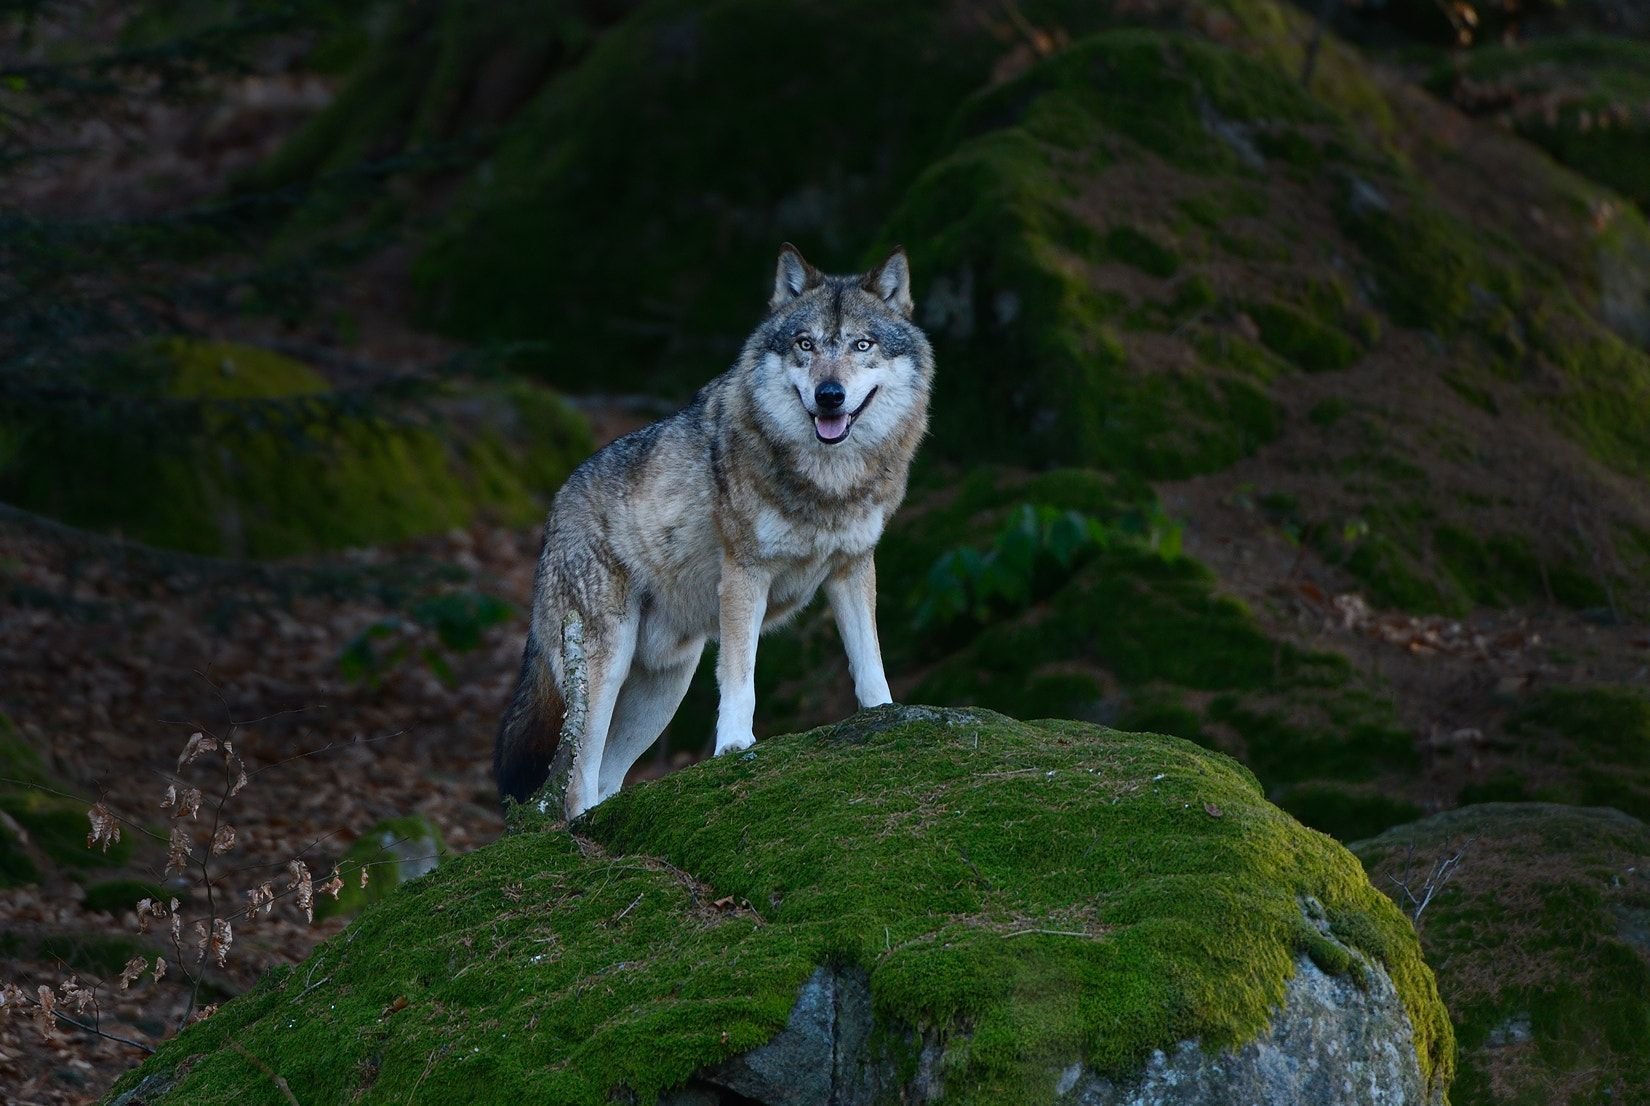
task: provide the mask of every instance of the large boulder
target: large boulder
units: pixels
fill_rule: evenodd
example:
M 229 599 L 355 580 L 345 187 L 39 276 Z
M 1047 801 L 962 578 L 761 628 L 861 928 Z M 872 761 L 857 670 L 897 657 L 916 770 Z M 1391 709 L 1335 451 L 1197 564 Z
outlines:
M 1566 1102 L 1650 1103 L 1650 826 L 1615 810 L 1534 803 L 1490 803 L 1450 811 L 1354 845 L 1376 883 L 1411 911 L 1426 901 L 1418 922 L 1422 942 L 1454 1019 L 1460 1051 L 1458 1076 L 1450 1094 L 1455 1106 Z M 1443 880 L 1436 865 L 1453 857 L 1459 860 Z
M 175 1103 L 268 1097 L 273 1070 L 300 1101 L 538 1101 L 564 1103 L 1131 1102 L 1441 1102 L 1454 1063 L 1450 1026 L 1407 919 L 1368 882 L 1353 856 L 1265 801 L 1253 777 L 1235 761 L 1181 740 L 1066 722 L 1021 723 L 986 711 L 885 707 L 810 733 L 779 738 L 620 793 L 567 832 L 518 811 L 514 833 L 400 888 L 297 968 L 271 972 L 257 988 L 171 1042 L 116 1089 L 115 1102 Z
M 88 368 L 76 386 L 90 399 L 0 409 L 0 499 L 77 525 L 118 532 L 156 546 L 214 555 L 275 556 L 385 542 L 465 525 L 480 513 L 517 525 L 536 519 L 563 478 L 592 448 L 585 420 L 550 390 L 526 384 L 444 385 L 414 402 L 387 389 L 371 395 L 339 393 L 311 366 L 270 351 L 231 343 L 170 338 Z

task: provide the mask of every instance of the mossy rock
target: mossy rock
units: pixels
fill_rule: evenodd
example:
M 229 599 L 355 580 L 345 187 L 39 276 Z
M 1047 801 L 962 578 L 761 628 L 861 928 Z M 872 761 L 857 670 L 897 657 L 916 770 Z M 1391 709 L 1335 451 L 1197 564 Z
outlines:
M 1644 108 L 1650 101 L 1650 44 L 1619 36 L 1575 35 L 1479 47 L 1440 68 L 1428 82 L 1435 91 L 1451 95 L 1470 112 L 1485 102 L 1495 105 L 1496 114 L 1524 137 L 1545 149 L 1555 160 L 1650 210 L 1650 116 Z
M 1650 818 L 1650 696 L 1634 688 L 1611 686 L 1578 686 L 1547 689 L 1535 696 L 1513 715 L 1506 725 L 1507 754 L 1523 769 L 1517 774 L 1530 781 L 1528 797 L 1588 805 L 1612 806 L 1639 818 Z
M 130 857 L 132 850 L 131 830 L 124 830 L 121 839 L 106 850 L 88 847 L 87 840 L 90 829 L 87 803 L 36 790 L 21 788 L 0 793 L 0 809 L 27 833 L 31 844 L 53 863 L 69 870 L 89 870 L 123 866 Z M 19 845 L 9 841 L 3 846 L 9 855 Z M 22 877 L 24 869 L 10 861 Z M 20 852 L 22 859 L 27 860 L 27 852 Z
M 0 775 L 8 778 L 0 786 L 0 833 L 0 887 L 28 884 L 39 880 L 41 863 L 58 865 L 74 872 L 121 866 L 131 856 L 132 842 L 128 835 L 105 851 L 86 846 L 90 825 L 87 815 L 88 805 L 53 793 L 56 789 L 39 753 L 27 744 L 6 715 L 0 713 Z M 13 825 L 27 838 L 26 842 L 13 832 Z
M 1177 1041 L 1228 1049 L 1263 1035 L 1302 965 L 1392 980 L 1406 1015 L 1418 1084 L 1441 1096 L 1453 1065 L 1450 1026 L 1407 922 L 1341 847 L 1273 808 L 1241 765 L 1183 741 L 1064 722 L 1025 724 L 988 712 L 885 707 L 817 731 L 778 739 L 620 792 L 569 833 L 520 820 L 516 832 L 401 888 L 315 952 L 310 965 L 270 972 L 256 989 L 180 1035 L 115 1090 L 148 1084 L 157 1103 L 272 1097 L 267 1074 L 244 1058 L 247 1051 L 281 1074 L 299 1100 L 460 1101 L 646 1102 L 776 1038 L 817 970 L 864 973 L 882 1048 L 912 1064 L 932 1044 L 948 1102 L 1055 1102 L 1058 1078 L 1075 1062 L 1100 1077 L 1128 1077 Z
M 933 448 L 952 456 L 1100 466 L 1153 478 L 1175 478 L 1223 468 L 1273 439 L 1280 428 L 1275 404 L 1251 373 L 1214 361 L 1166 368 L 1137 361 L 1119 335 L 1127 321 L 1117 297 L 1095 285 L 1089 266 L 1118 258 L 1161 278 L 1181 269 L 1176 253 L 1135 227 L 1096 227 L 1077 202 L 1084 186 L 1113 160 L 1165 159 L 1185 174 L 1231 175 L 1243 162 L 1206 124 L 1207 110 L 1233 120 L 1302 120 L 1330 127 L 1335 117 L 1276 67 L 1188 35 L 1128 29 L 1092 34 L 1010 82 L 968 100 L 952 127 L 957 145 L 914 181 L 884 229 L 883 239 L 908 243 L 925 275 L 918 317 L 929 330 L 949 385 L 936 394 Z M 1210 298 L 1206 288 L 1170 313 Z
M 1460 864 L 1420 917 L 1420 939 L 1455 1023 L 1460 1065 L 1450 1100 L 1458 1106 L 1534 1106 L 1551 1102 L 1643 1104 L 1650 1101 L 1650 826 L 1615 810 L 1551 805 L 1493 803 L 1450 811 L 1354 845 L 1375 884 L 1413 910 L 1394 880 L 1404 881 L 1419 898 L 1434 863 L 1460 852 Z
M 316 916 L 354 915 L 369 903 L 379 901 L 401 885 L 435 870 L 446 848 L 439 830 L 422 815 L 409 815 L 379 821 L 358 838 L 338 861 L 344 886 L 337 897 L 319 896 L 316 902 Z M 367 872 L 367 883 L 363 887 L 359 876 L 363 869 Z
M 464 525 L 481 514 L 522 525 L 538 516 L 549 495 L 592 445 L 584 419 L 544 389 L 517 383 L 449 389 L 422 404 L 382 397 L 362 406 L 332 392 L 319 373 L 296 361 L 267 351 L 225 343 L 168 340 L 93 371 L 86 381 L 118 397 L 98 411 L 23 412 L 0 419 L 0 432 L 14 447 L 0 453 L 0 495 L 10 502 L 81 526 L 117 531 L 153 545 L 199 553 L 246 556 L 275 556 L 389 541 Z
M 1305 649 L 1271 636 L 1243 603 L 1222 593 L 1212 572 L 1184 554 L 1167 556 L 1138 541 L 1118 540 L 1057 576 L 1023 608 L 992 620 L 923 633 L 913 625 L 933 564 L 948 550 L 979 546 L 1020 504 L 1031 503 L 1116 522 L 1142 510 L 1142 491 L 1125 481 L 1082 470 L 1060 470 L 1029 476 L 981 467 L 947 489 L 939 504 L 909 510 L 897 518 L 878 550 L 884 653 L 896 669 L 922 673 L 909 697 L 949 705 L 973 703 L 1014 715 L 1053 714 L 1161 730 L 1230 752 L 1245 762 L 1279 802 L 1290 788 L 1314 781 L 1342 784 L 1411 775 L 1420 768 L 1413 737 L 1399 721 L 1386 689 L 1357 675 L 1344 656 Z M 1303 821 L 1327 832 L 1367 832 L 1413 818 L 1408 809 L 1385 809 L 1390 821 L 1374 823 L 1384 809 L 1366 803 L 1358 821 L 1338 818 L 1347 808 L 1309 803 L 1301 806 Z M 810 652 L 804 672 L 818 667 Z M 909 581 L 903 594 L 890 585 Z
M 1357 360 L 1360 351 L 1353 339 L 1337 326 L 1323 322 L 1307 312 L 1286 303 L 1269 302 L 1251 305 L 1247 311 L 1258 327 L 1263 342 L 1277 354 L 1308 372 L 1332 371 L 1347 368 Z
M 690 392 L 728 361 L 761 312 L 775 247 L 789 237 L 827 268 L 847 268 L 867 246 L 865 235 L 924 163 L 938 153 L 945 119 L 959 99 L 986 81 L 1005 48 L 981 21 L 955 19 L 939 8 L 855 0 L 823 7 L 794 1 L 730 0 L 712 5 L 654 0 L 596 39 L 581 63 L 542 88 L 511 120 L 491 157 L 469 180 L 416 263 L 415 276 L 424 315 L 434 326 L 464 339 L 528 338 L 554 340 L 555 354 L 538 359 L 539 372 L 563 387 Z M 1025 18 L 1093 25 L 1098 16 L 1075 5 L 1037 1 L 1021 5 Z M 827 95 L 798 71 L 799 43 L 806 43 L 808 74 L 876 74 L 874 79 L 836 81 Z M 637 150 L 646 150 L 648 172 L 634 171 Z M 876 142 L 866 140 L 869 119 L 875 119 Z

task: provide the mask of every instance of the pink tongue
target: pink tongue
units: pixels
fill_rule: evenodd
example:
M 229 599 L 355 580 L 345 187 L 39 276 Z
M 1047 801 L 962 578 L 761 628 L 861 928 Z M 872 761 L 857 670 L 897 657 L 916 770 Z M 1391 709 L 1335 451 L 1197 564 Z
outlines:
M 828 441 L 840 438 L 846 434 L 849 422 L 849 415 L 845 413 L 831 416 L 815 416 L 817 434 Z

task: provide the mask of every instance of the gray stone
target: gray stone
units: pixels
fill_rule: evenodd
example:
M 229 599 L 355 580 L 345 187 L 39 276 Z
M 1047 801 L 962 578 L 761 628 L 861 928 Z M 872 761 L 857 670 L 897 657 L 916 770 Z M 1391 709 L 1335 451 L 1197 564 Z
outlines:
M 1419 1068 L 1410 1021 L 1386 972 L 1366 964 L 1362 988 L 1350 975 L 1329 975 L 1303 956 L 1298 962 L 1283 1005 L 1266 1034 L 1233 1052 L 1207 1053 L 1196 1042 L 1182 1042 L 1170 1053 L 1154 1052 L 1140 1077 L 1120 1084 L 1086 1072 L 1074 1079 L 1064 1096 L 1078 1106 L 1263 1106 L 1418 1106 L 1440 1100 L 1428 1097 Z
M 1233 1051 L 1207 1052 L 1194 1040 L 1151 1055 L 1140 1075 L 1120 1082 L 1107 1078 L 1076 1061 L 1049 1069 L 1049 1085 L 1058 1101 L 1087 1106 L 1436 1106 L 1442 1096 L 1428 1094 L 1420 1071 L 1408 1016 L 1389 977 L 1379 966 L 1364 962 L 1361 982 L 1352 975 L 1330 975 L 1302 956 L 1287 987 L 1285 1001 L 1266 1034 Z M 946 1047 L 938 1037 L 897 1028 L 875 1047 L 869 982 L 863 970 L 821 967 L 804 984 L 786 1026 L 772 1041 L 704 1071 L 687 1086 L 661 1099 L 662 1106 L 712 1106 L 752 1102 L 768 1106 L 867 1106 L 891 1100 L 915 1106 L 942 1098 Z M 888 1048 L 896 1044 L 907 1059 L 905 1080 Z

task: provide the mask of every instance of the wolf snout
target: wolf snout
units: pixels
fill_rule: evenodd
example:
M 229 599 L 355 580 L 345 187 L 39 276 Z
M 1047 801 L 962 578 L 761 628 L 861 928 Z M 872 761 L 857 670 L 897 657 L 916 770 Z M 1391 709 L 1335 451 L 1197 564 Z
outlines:
M 814 397 L 818 410 L 822 413 L 833 413 L 841 410 L 846 401 L 846 392 L 844 386 L 838 381 L 833 379 L 821 382 L 816 388 Z

